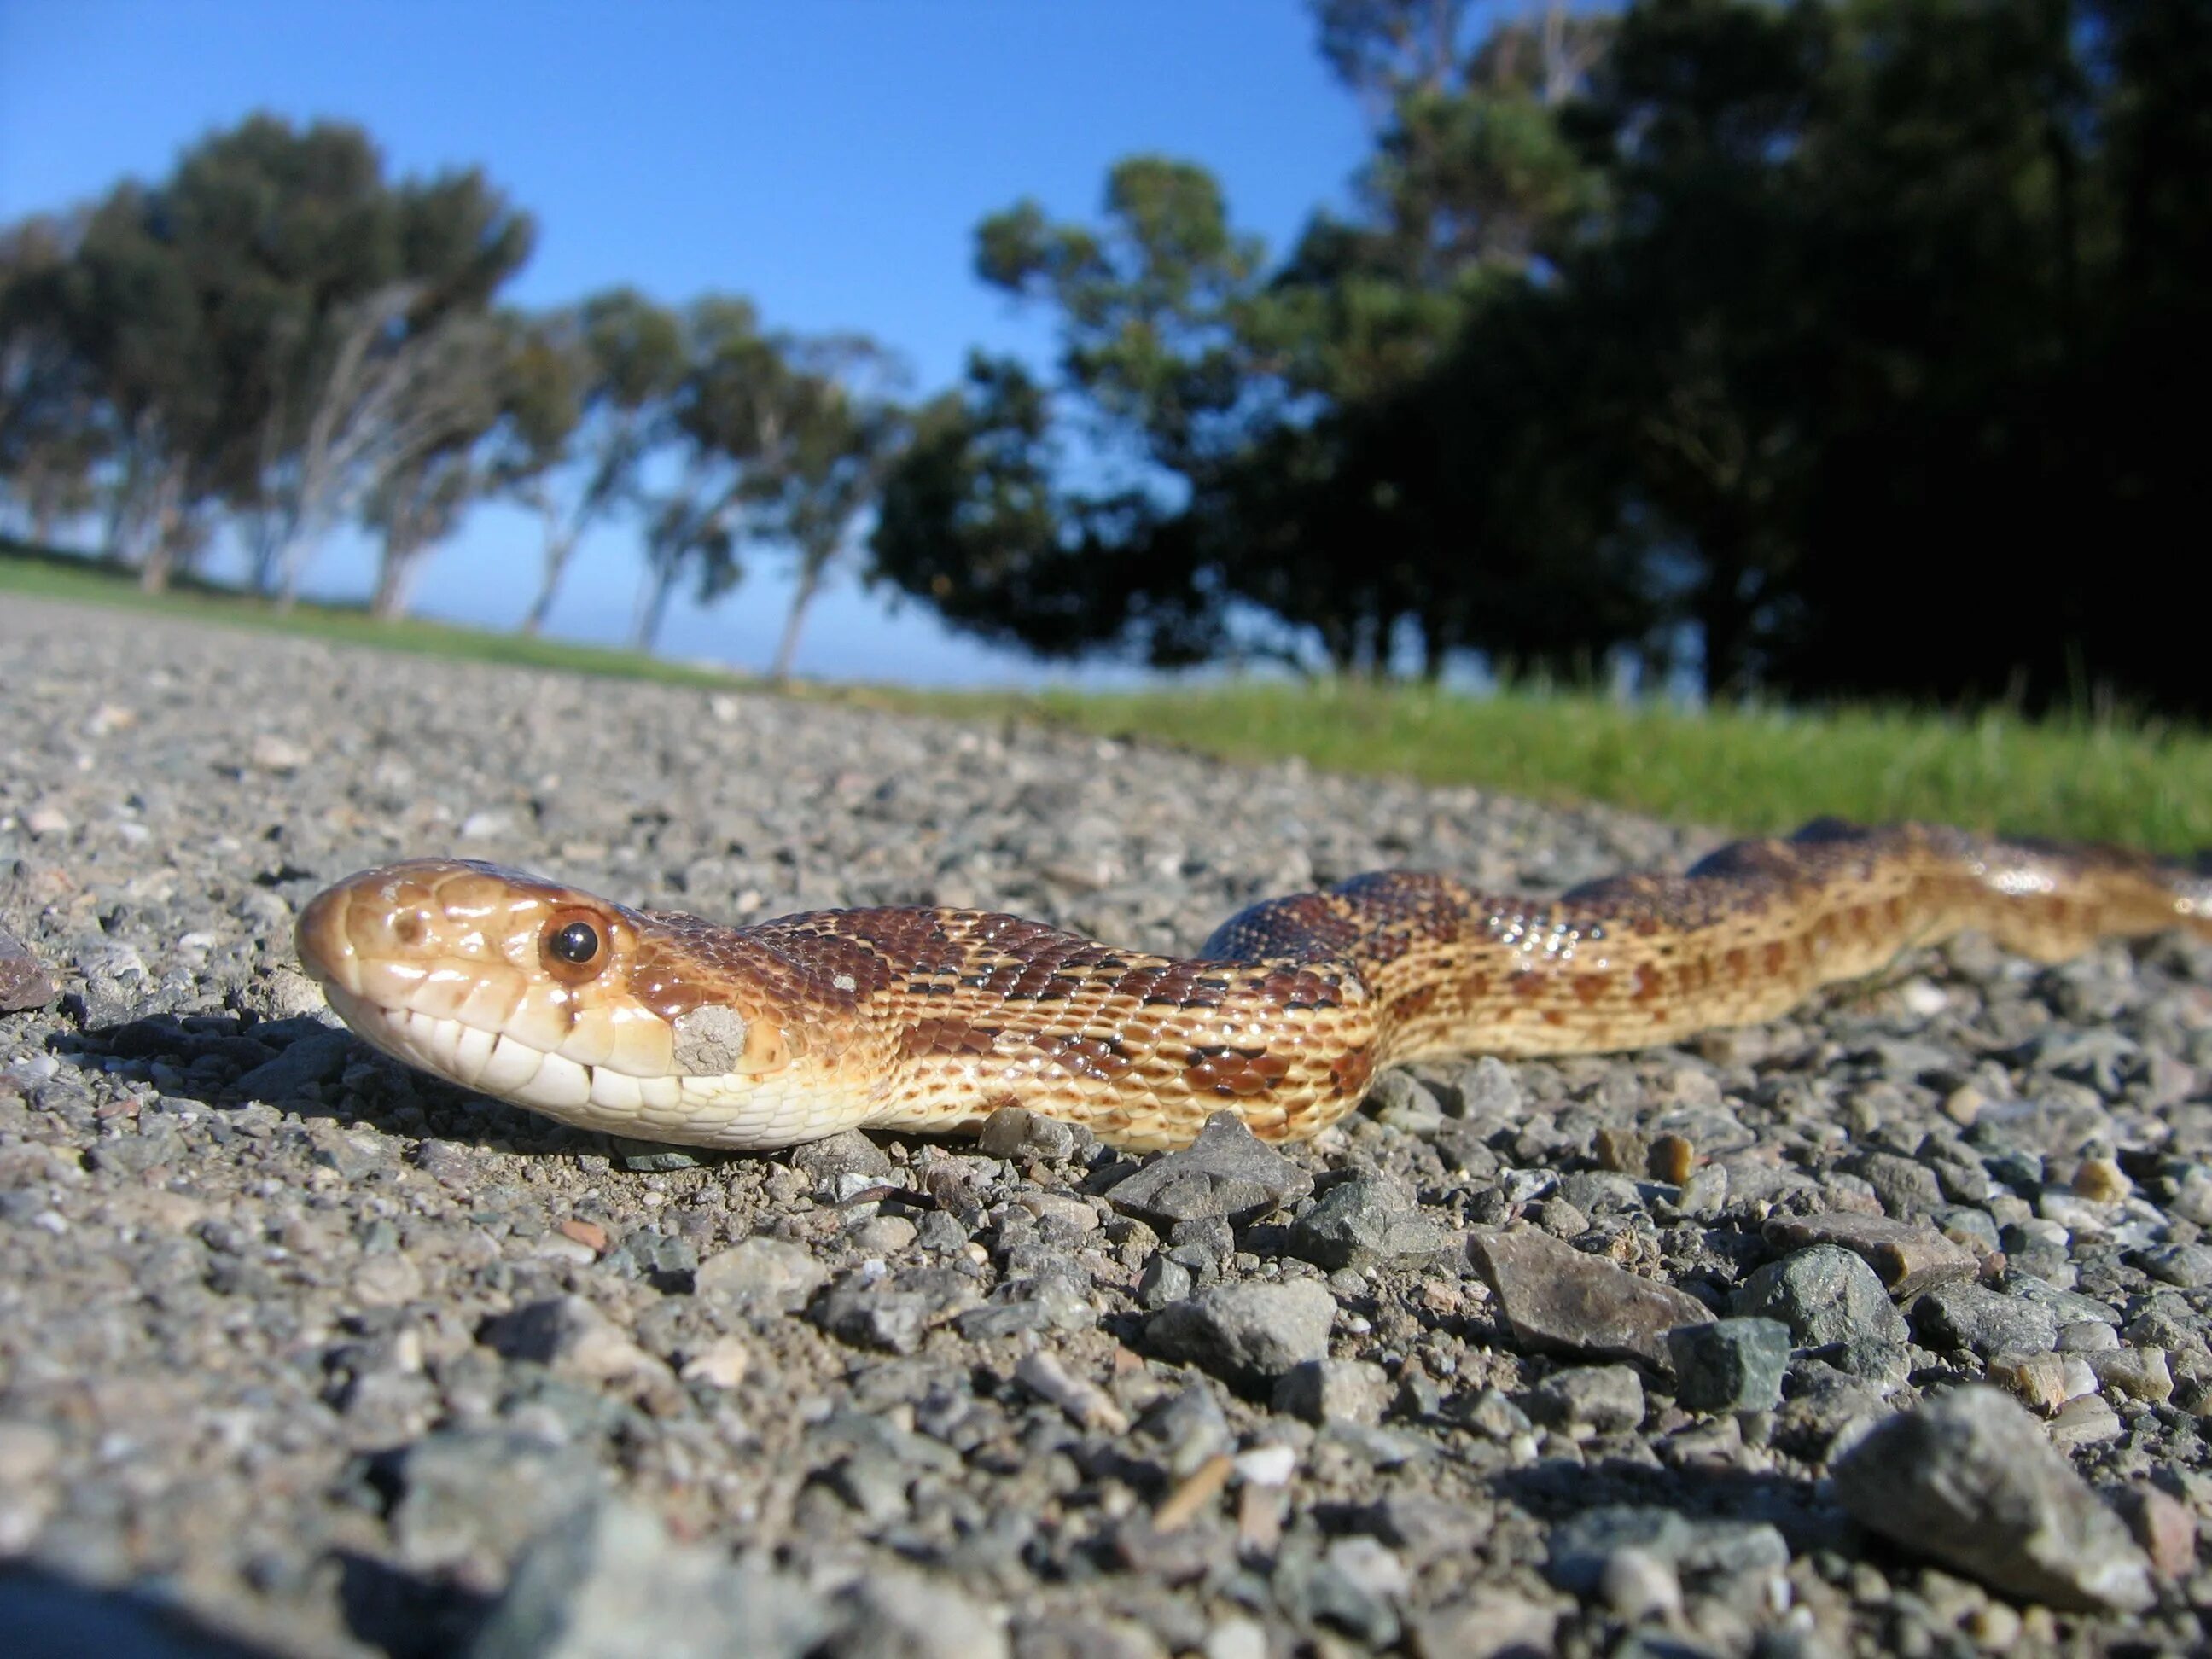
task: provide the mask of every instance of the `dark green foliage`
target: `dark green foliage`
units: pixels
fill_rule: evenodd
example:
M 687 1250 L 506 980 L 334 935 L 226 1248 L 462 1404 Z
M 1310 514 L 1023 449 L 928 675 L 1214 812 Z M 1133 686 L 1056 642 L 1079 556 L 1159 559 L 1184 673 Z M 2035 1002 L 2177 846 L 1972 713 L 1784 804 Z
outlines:
M 2182 0 L 1643 0 L 1613 16 L 1545 10 L 1495 27 L 1462 0 L 1319 0 L 1322 50 L 1375 118 L 1377 140 L 1352 216 L 1320 216 L 1272 271 L 1198 168 L 1147 157 L 1115 168 L 1098 224 L 1053 225 L 1028 204 L 984 222 L 978 269 L 1003 288 L 1053 307 L 1063 331 L 1060 387 L 1012 401 L 981 384 L 939 411 L 895 483 L 878 547 L 888 574 L 973 631 L 1055 651 L 1149 649 L 1164 594 L 1183 642 L 1323 659 L 1340 671 L 1437 670 L 1456 651 L 1568 668 L 1622 654 L 1652 673 L 1690 670 L 1712 691 L 2065 702 L 2099 684 L 2177 709 L 2205 708 L 2184 602 L 2201 423 L 2173 412 L 2212 372 L 2212 13 Z M 1048 409 L 1066 409 L 1125 466 L 1102 489 L 1060 462 Z

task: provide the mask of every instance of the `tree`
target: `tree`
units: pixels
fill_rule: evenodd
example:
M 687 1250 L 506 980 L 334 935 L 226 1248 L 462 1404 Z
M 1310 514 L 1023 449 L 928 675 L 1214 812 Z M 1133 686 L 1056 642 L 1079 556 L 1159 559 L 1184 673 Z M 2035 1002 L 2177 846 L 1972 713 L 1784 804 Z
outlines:
M 1064 492 L 1058 481 L 1064 469 L 1046 388 L 1018 361 L 971 354 L 962 387 L 933 398 L 913 414 L 908 440 L 884 478 L 866 577 L 926 602 L 952 627 L 977 637 L 1062 659 L 1112 647 L 1139 653 L 1161 666 L 1201 661 L 1221 647 L 1218 606 L 1196 585 L 1196 562 L 1183 544 L 1164 533 L 1156 508 L 1141 493 L 1095 498 Z
M 493 475 L 481 457 L 486 438 L 512 404 L 510 339 L 490 319 L 450 317 L 422 342 L 422 359 L 409 368 L 417 382 L 405 399 L 411 424 L 396 436 L 394 422 L 375 422 L 393 447 L 367 467 L 362 517 L 380 539 L 379 572 L 370 610 L 381 621 L 404 617 L 427 555 L 452 536 L 468 508 L 492 489 Z
M 0 474 L 32 541 L 51 545 L 61 521 L 92 507 L 95 471 L 106 456 L 107 441 L 96 377 L 73 338 L 68 294 L 70 263 L 82 225 L 35 216 L 0 234 Z
M 216 379 L 212 333 L 188 263 L 173 243 L 158 234 L 158 207 L 134 185 L 113 191 L 92 215 L 68 276 L 69 308 L 77 351 L 91 368 L 110 421 L 114 475 L 109 491 L 107 543 L 109 554 L 139 567 L 143 587 L 162 588 L 179 552 L 198 538 L 192 515 L 218 486 L 224 410 Z
M 786 384 L 793 405 L 787 424 L 791 437 L 779 467 L 762 478 L 750 520 L 758 535 L 790 545 L 796 557 L 793 595 L 767 674 L 771 684 L 787 681 L 807 611 L 837 562 L 851 551 L 858 524 L 874 504 L 904 436 L 904 414 L 872 380 L 896 380 L 896 365 L 872 342 L 854 337 L 798 344 L 794 351 L 801 372 Z
M 777 340 L 763 331 L 750 301 L 714 295 L 693 302 L 684 317 L 687 367 L 668 402 L 668 426 L 682 457 L 680 482 L 653 501 L 646 547 L 646 569 L 629 639 L 634 648 L 648 651 L 658 636 L 670 599 L 688 575 L 700 603 L 710 603 L 741 580 L 738 522 L 749 489 L 767 458 L 779 453 L 786 437 L 787 365 Z
M 643 464 L 665 430 L 664 410 L 685 368 L 683 327 L 678 316 L 629 289 L 616 289 L 588 298 L 579 307 L 526 325 L 515 343 L 514 395 L 503 449 L 495 466 L 500 486 L 538 514 L 544 538 L 539 587 L 520 627 L 527 635 L 541 632 L 580 537 L 634 495 Z

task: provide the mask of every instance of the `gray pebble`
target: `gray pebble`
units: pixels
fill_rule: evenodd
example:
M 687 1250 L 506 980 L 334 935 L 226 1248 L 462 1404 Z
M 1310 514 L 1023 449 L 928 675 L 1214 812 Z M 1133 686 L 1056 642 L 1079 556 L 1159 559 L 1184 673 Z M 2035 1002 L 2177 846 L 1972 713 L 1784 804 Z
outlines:
M 2020 1406 L 1995 1389 L 1967 1386 L 1886 1423 L 1862 1439 L 1834 1468 L 1835 1491 L 1855 1519 L 1903 1546 L 2004 1591 L 2062 1607 L 2143 1608 L 2153 1600 L 2148 1564 L 2117 1516 L 2101 1504 Z
M 1146 1329 L 1148 1346 L 1164 1358 L 1197 1365 L 1230 1381 L 1254 1384 L 1270 1382 L 1298 1364 L 1327 1357 L 1329 1333 L 1336 1316 L 1336 1304 L 1327 1290 L 1309 1279 L 1278 1284 L 1245 1282 L 1217 1285 L 1153 1315 Z
M 1734 1298 L 1734 1311 L 1741 1316 L 1771 1318 L 1786 1325 L 1797 1346 L 1813 1348 L 1869 1337 L 1902 1344 L 1908 1335 L 1907 1327 L 1879 1277 L 1856 1254 L 1830 1244 L 1799 1250 L 1755 1272 Z

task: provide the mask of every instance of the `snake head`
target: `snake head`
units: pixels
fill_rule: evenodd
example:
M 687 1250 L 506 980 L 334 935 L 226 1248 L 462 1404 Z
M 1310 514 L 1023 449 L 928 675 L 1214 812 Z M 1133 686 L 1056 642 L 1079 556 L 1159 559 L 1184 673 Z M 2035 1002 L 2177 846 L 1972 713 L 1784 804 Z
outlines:
M 410 1063 L 484 1091 L 539 1106 L 538 1095 L 571 1092 L 574 1068 L 605 1068 L 635 1078 L 666 1074 L 674 1047 L 668 1021 L 636 994 L 630 981 L 640 951 L 641 919 L 637 913 L 558 884 L 475 860 L 429 859 L 360 872 L 320 893 L 300 915 L 295 938 L 299 956 L 339 1014 L 362 1036 Z
M 337 883 L 305 907 L 295 931 L 297 953 L 337 1013 L 362 1037 L 411 1066 L 582 1127 L 708 1145 L 788 1144 L 787 1120 L 819 1115 L 806 1101 L 805 1054 L 824 1059 L 820 1033 L 809 1036 L 750 959 L 758 954 L 693 917 L 635 910 L 541 878 L 479 861 L 428 858 L 364 872 Z

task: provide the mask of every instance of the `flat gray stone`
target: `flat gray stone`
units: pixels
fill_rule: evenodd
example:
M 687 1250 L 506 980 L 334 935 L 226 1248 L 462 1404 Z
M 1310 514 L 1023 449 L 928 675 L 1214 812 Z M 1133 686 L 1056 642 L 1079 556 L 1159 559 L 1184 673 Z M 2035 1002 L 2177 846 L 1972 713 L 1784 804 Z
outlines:
M 1329 1188 L 1289 1231 L 1288 1252 L 1330 1270 L 1407 1266 L 1432 1257 L 1447 1244 L 1444 1231 L 1419 1213 L 1414 1198 L 1397 1183 L 1378 1175 L 1361 1174 Z
M 1107 1200 L 1117 1209 L 1164 1229 L 1179 1222 L 1218 1218 L 1242 1224 L 1311 1193 L 1313 1181 L 1304 1170 L 1261 1142 L 1234 1113 L 1213 1115 L 1191 1146 L 1160 1157 L 1107 1190 Z
M 1970 1385 L 1877 1425 L 1838 1461 L 1832 1471 L 1836 1495 L 1856 1520 L 1905 1548 L 2004 1592 L 2064 1609 L 2141 1610 L 2154 1600 L 2148 1561 L 2119 1517 L 2100 1502 L 2023 1408 L 1996 1389 Z
M 1685 1292 L 1633 1273 L 1534 1230 L 1510 1232 L 1480 1231 L 1469 1237 L 1470 1258 L 1494 1291 L 1516 1338 L 1531 1347 L 1573 1354 L 1641 1359 L 1662 1368 L 1668 1364 L 1667 1334 L 1682 1326 L 1709 1322 L 1714 1316 L 1706 1306 Z
M 1733 1310 L 1741 1316 L 1771 1317 L 1788 1326 L 1797 1346 L 1814 1348 L 1868 1338 L 1899 1344 L 1907 1339 L 1908 1328 L 1879 1277 L 1857 1254 L 1835 1245 L 1821 1244 L 1796 1251 L 1753 1273 L 1733 1298 Z
M 1938 1287 L 1917 1303 L 1913 1317 L 1923 1337 L 1939 1348 L 1968 1348 L 1985 1358 L 2000 1353 L 2024 1354 L 2049 1352 L 2056 1346 L 2061 1322 L 2051 1309 L 2019 1296 L 2008 1295 L 1980 1285 L 1962 1283 Z
M 1283 1283 L 1244 1281 L 1217 1285 L 1153 1315 L 1146 1330 L 1152 1350 L 1170 1359 L 1194 1364 L 1224 1379 L 1247 1385 L 1269 1383 L 1302 1363 L 1327 1358 L 1329 1333 L 1337 1310 L 1334 1299 L 1324 1287 L 1310 1279 Z
M 793 1311 L 803 1305 L 828 1278 L 828 1270 L 803 1246 L 763 1235 L 744 1239 L 700 1261 L 694 1276 L 695 1292 L 702 1297 L 726 1300 L 748 1310 Z
M 1571 1367 L 1545 1379 L 1526 1396 L 1526 1408 L 1533 1419 L 1550 1426 L 1605 1434 L 1623 1432 L 1640 1426 L 1645 1414 L 1646 1402 L 1641 1376 L 1628 1364 Z
M 1272 1408 L 1316 1424 L 1340 1421 L 1370 1424 L 1379 1421 L 1391 1395 L 1388 1377 L 1381 1366 L 1369 1360 L 1323 1358 L 1304 1361 L 1277 1378 L 1271 1397 Z

